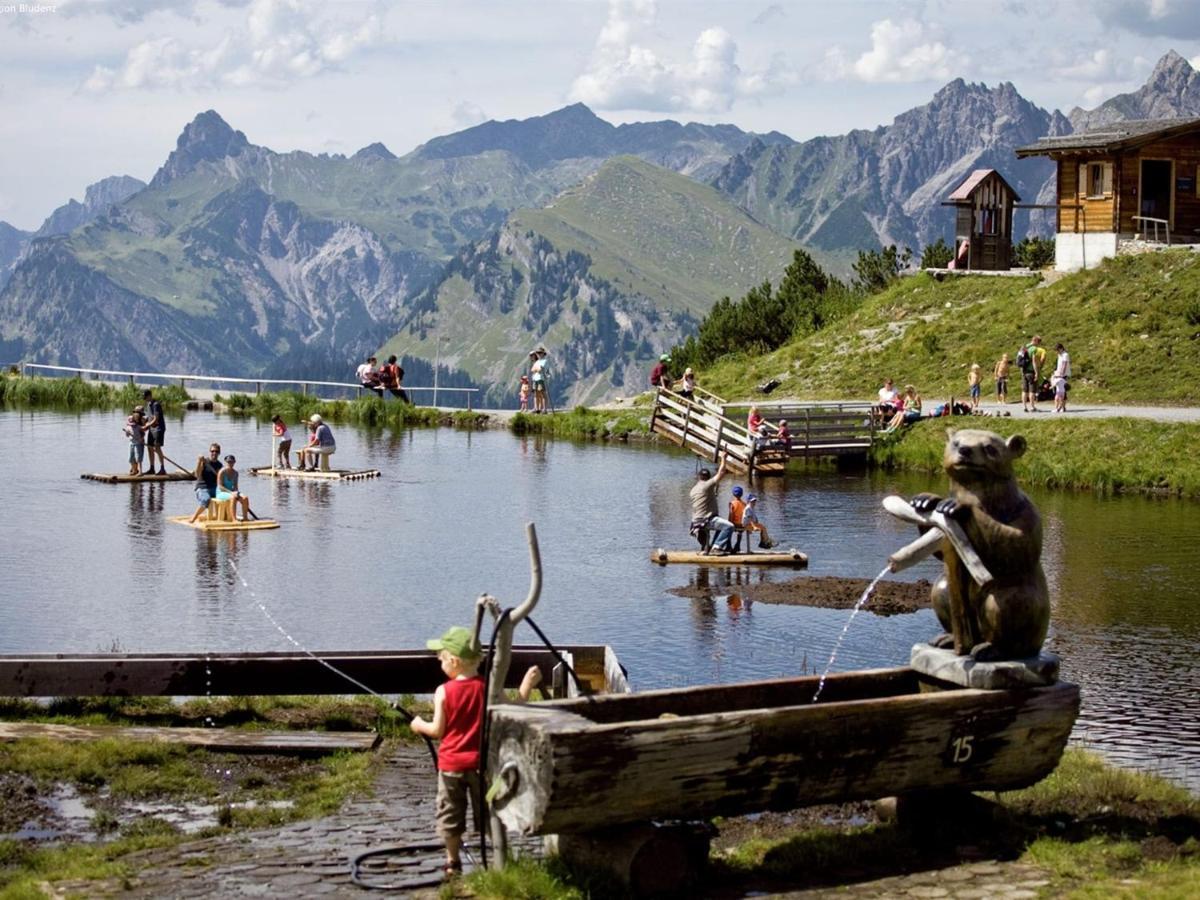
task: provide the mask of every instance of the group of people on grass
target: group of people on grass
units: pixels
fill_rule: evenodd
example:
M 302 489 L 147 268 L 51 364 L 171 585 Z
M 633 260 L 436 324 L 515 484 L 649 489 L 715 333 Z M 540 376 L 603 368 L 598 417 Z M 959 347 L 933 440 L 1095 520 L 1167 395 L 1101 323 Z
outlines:
M 1033 335 L 1029 342 L 1021 347 L 1013 357 L 1004 352 L 993 368 L 996 399 L 999 407 L 1007 406 L 1009 381 L 1015 372 L 1020 376 L 1023 409 L 1028 412 L 1039 412 L 1037 401 L 1053 396 L 1054 412 L 1066 412 L 1067 396 L 1072 375 L 1070 356 L 1064 344 L 1059 341 L 1055 347 L 1055 365 L 1050 374 L 1046 376 L 1048 355 L 1040 335 Z M 878 393 L 878 400 L 875 408 L 877 419 L 889 431 L 919 420 L 922 415 L 922 400 L 914 385 L 907 385 L 902 393 L 897 391 L 892 378 L 887 378 Z M 982 386 L 982 366 L 974 362 L 968 370 L 967 385 L 969 404 L 950 403 L 937 408 L 932 415 L 971 413 L 980 413 Z

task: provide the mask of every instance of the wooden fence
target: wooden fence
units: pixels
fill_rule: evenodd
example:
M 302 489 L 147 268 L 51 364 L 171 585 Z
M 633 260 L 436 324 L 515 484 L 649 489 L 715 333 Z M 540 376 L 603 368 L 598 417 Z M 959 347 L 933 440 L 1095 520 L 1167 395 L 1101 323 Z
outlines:
M 786 403 L 758 404 L 759 411 L 772 419 L 767 428 L 769 434 L 776 433 L 778 419 L 787 419 L 791 436 L 790 447 L 771 446 L 749 433 L 742 410 L 748 410 L 750 405 L 729 405 L 722 398 L 698 388 L 690 400 L 667 388 L 659 388 L 651 416 L 651 430 L 705 459 L 717 462 L 725 453 L 729 469 L 749 476 L 782 474 L 792 457 L 865 455 L 873 441 L 875 425 L 871 404 L 855 402 L 814 404 Z M 737 411 L 736 417 L 730 416 L 730 411 Z

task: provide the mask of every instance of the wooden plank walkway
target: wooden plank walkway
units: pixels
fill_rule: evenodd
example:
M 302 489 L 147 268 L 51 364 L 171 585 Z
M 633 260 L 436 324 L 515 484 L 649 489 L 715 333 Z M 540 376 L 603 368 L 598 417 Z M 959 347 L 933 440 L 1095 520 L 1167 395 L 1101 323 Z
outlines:
M 874 425 L 870 403 L 798 404 L 756 404 L 761 412 L 769 416 L 768 429 L 773 432 L 779 419 L 787 418 L 792 435 L 790 448 L 758 446 L 746 427 L 744 415 L 739 420 L 730 416 L 730 410 L 749 410 L 749 405 L 731 405 L 721 398 L 698 388 L 692 401 L 667 388 L 658 388 L 650 422 L 651 431 L 715 464 L 724 452 L 729 470 L 750 476 L 782 474 L 791 458 L 828 456 L 865 455 L 874 439 Z
M 155 741 L 203 748 L 215 752 L 264 753 L 298 755 L 316 755 L 342 751 L 363 752 L 373 750 L 380 741 L 380 735 L 373 733 L 343 732 L 229 730 L 220 728 L 124 726 L 81 726 L 27 722 L 0 722 L 0 743 L 29 739 L 46 739 L 75 742 L 117 739 L 124 741 Z

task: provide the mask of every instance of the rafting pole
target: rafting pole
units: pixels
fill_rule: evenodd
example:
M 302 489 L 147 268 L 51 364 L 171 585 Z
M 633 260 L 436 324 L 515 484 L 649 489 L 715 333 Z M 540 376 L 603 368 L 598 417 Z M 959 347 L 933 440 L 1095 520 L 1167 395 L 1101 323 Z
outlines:
M 194 470 L 185 468 L 161 452 L 161 448 L 159 449 L 163 459 L 170 463 L 183 472 L 194 476 Z

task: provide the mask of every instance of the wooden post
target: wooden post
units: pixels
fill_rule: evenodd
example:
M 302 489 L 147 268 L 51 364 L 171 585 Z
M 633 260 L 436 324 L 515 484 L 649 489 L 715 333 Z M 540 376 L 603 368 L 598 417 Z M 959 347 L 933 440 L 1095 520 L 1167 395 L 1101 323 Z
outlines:
M 721 443 L 723 439 L 724 418 L 722 417 L 719 421 L 714 445 L 713 456 L 713 462 L 715 463 L 719 460 L 721 449 Z

